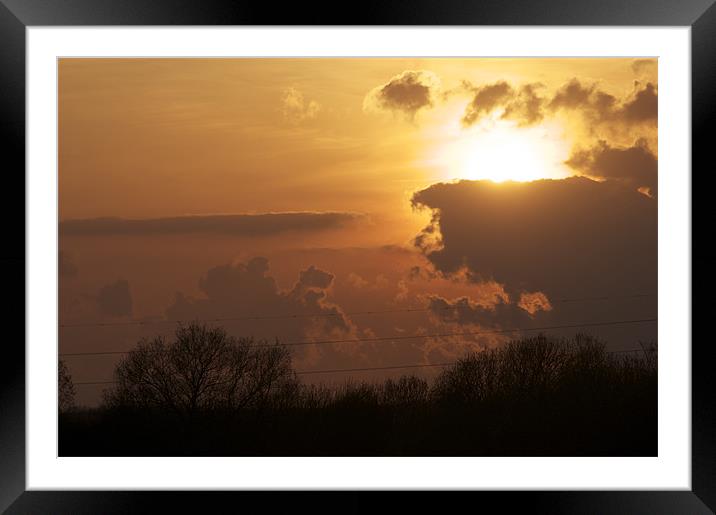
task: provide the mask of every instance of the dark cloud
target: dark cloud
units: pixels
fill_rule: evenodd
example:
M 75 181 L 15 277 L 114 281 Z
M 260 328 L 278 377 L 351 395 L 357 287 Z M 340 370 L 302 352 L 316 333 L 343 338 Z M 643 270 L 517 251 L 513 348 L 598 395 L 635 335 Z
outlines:
M 658 163 L 656 156 L 650 151 L 644 140 L 638 140 L 632 147 L 613 147 L 604 141 L 600 141 L 595 147 L 585 150 L 575 150 L 566 164 L 582 174 L 597 178 L 620 181 L 632 188 L 645 190 L 654 198 L 657 194 L 658 177 L 657 173 Z
M 473 93 L 473 97 L 466 109 L 462 121 L 463 125 L 468 126 L 473 124 L 496 108 L 505 104 L 513 95 L 513 88 L 506 82 L 500 81 L 493 84 L 472 88 Z
M 433 221 L 423 232 L 439 235 L 438 244 L 425 246 L 422 233 L 415 240 L 437 272 L 448 276 L 462 274 L 474 281 L 492 279 L 504 285 L 508 291 L 542 291 L 550 298 L 610 293 L 637 293 L 654 291 L 656 287 L 657 226 L 656 201 L 615 181 L 597 182 L 580 176 L 562 180 L 543 180 L 524 183 L 473 181 L 435 185 L 414 194 L 413 205 L 433 210 Z
M 424 108 L 432 107 L 434 100 L 435 92 L 439 86 L 439 81 L 433 73 L 426 71 L 404 71 L 383 85 L 373 89 L 366 97 L 364 101 L 364 110 L 379 109 L 402 112 L 412 119 L 418 111 Z
M 429 310 L 432 315 L 443 323 L 450 323 L 460 325 L 474 325 L 482 327 L 522 327 L 530 322 L 529 315 L 519 305 L 513 304 L 503 299 L 493 305 L 483 305 L 466 296 L 456 298 L 451 301 L 438 295 L 431 295 L 427 296 Z
M 173 302 L 166 310 L 167 318 L 183 320 L 262 316 L 278 316 L 297 315 L 278 324 L 270 324 L 251 328 L 258 336 L 294 340 L 317 335 L 344 334 L 352 330 L 350 322 L 343 314 L 339 307 L 326 301 L 326 291 L 332 284 L 334 276 L 313 266 L 300 272 L 299 279 L 290 290 L 281 290 L 272 276 L 268 275 L 269 263 L 265 257 L 256 257 L 245 263 L 219 265 L 210 269 L 199 282 L 199 287 L 205 297 L 189 297 L 177 292 Z M 314 318 L 306 315 L 323 315 Z
M 226 264 L 211 268 L 198 284 L 203 296 L 193 296 L 177 293 L 172 303 L 166 310 L 166 317 L 171 320 L 189 320 L 196 319 L 209 320 L 224 319 L 219 323 L 232 334 L 239 336 L 261 338 L 286 344 L 301 342 L 350 339 L 359 336 L 358 328 L 339 305 L 332 299 L 335 279 L 333 274 L 312 265 L 299 272 L 298 279 L 290 288 L 281 289 L 269 272 L 268 259 L 258 256 L 245 263 Z M 299 345 L 290 347 L 297 369 L 352 367 L 358 363 L 367 364 L 379 354 L 377 344 L 370 343 L 345 345 L 340 343 L 325 343 L 318 345 Z M 252 320 L 253 316 L 261 319 Z
M 537 84 L 527 84 L 520 87 L 516 95 L 506 106 L 502 118 L 516 120 L 518 125 L 525 126 L 532 125 L 541 121 L 544 117 L 543 108 L 544 100 L 537 92 L 543 85 Z
M 112 218 L 101 218 L 68 220 L 60 222 L 60 234 L 65 235 L 91 235 L 95 236 L 126 235 L 220 234 L 236 236 L 269 236 L 289 232 L 305 232 L 339 228 L 359 220 L 363 216 L 355 213 L 325 212 L 288 212 L 284 213 L 207 215 L 195 215 L 160 218 L 134 219 Z
M 554 111 L 562 110 L 569 111 L 579 111 L 590 123 L 616 123 L 631 124 L 647 122 L 656 122 L 658 98 L 656 87 L 651 83 L 643 85 L 636 81 L 634 92 L 629 96 L 620 100 L 616 97 L 598 89 L 596 84 L 586 85 L 574 78 L 558 90 L 547 105 L 547 109 Z
M 131 316 L 132 312 L 132 298 L 129 287 L 128 281 L 124 280 L 120 280 L 104 286 L 99 291 L 97 297 L 97 302 L 100 314 L 115 317 Z
M 63 251 L 59 251 L 58 258 L 58 272 L 60 277 L 75 277 L 78 273 L 78 269 L 71 257 L 67 253 Z
M 632 98 L 625 102 L 620 111 L 625 119 L 636 122 L 649 121 L 656 121 L 658 114 L 658 97 L 656 87 L 651 83 L 647 83 L 643 89 L 638 89 L 638 82 L 637 87 Z
M 513 338 L 529 333 L 531 329 L 550 323 L 551 314 L 544 311 L 531 313 L 520 303 L 510 302 L 510 298 L 502 297 L 495 303 L 484 303 L 465 295 L 451 299 L 435 294 L 425 295 L 431 320 L 438 326 L 437 332 L 445 335 L 438 341 L 428 340 L 424 346 L 424 353 L 434 362 L 443 359 L 451 359 L 479 349 L 498 346 Z
M 500 108 L 500 118 L 514 121 L 520 126 L 528 126 L 541 122 L 547 114 L 553 115 L 558 112 L 577 112 L 590 124 L 613 123 L 628 125 L 656 122 L 658 95 L 656 86 L 649 81 L 645 84 L 636 81 L 633 93 L 625 97 L 620 98 L 601 90 L 596 83 L 584 83 L 575 77 L 550 94 L 541 93 L 545 86 L 540 83 L 528 83 L 517 86 L 504 81 L 476 85 L 464 80 L 461 86 L 443 93 L 443 100 L 457 94 L 469 93 L 470 97 L 461 120 L 463 126 L 469 127 Z M 420 71 L 406 71 L 370 92 L 364 101 L 364 108 L 404 112 L 411 120 L 420 109 L 433 106 L 438 82 L 434 74 Z M 648 65 L 640 62 L 635 67 L 642 69 Z
M 314 288 L 325 289 L 329 287 L 333 281 L 334 275 L 316 268 L 315 266 L 311 265 L 308 269 L 300 272 L 299 284 L 307 288 Z
M 465 111 L 462 121 L 463 126 L 472 125 L 498 108 L 503 109 L 501 118 L 516 121 L 519 126 L 528 126 L 540 122 L 544 117 L 544 107 L 545 99 L 537 92 L 544 86 L 539 83 L 532 83 L 514 87 L 503 80 L 496 83 L 482 86 L 475 86 L 465 83 L 464 87 L 472 93 L 472 98 Z
M 635 82 L 635 88 L 632 94 L 621 99 L 599 89 L 597 84 L 586 84 L 574 77 L 559 88 L 550 96 L 539 93 L 545 87 L 539 83 L 526 84 L 516 87 L 504 81 L 499 81 L 493 84 L 477 86 L 464 82 L 463 88 L 471 93 L 472 98 L 466 108 L 462 121 L 464 126 L 470 126 L 497 109 L 502 109 L 501 119 L 515 120 L 519 126 L 530 126 L 544 119 L 546 113 L 553 115 L 558 112 L 575 112 L 582 115 L 589 124 L 614 123 L 629 125 L 656 121 L 657 113 L 658 94 L 654 84 Z
M 572 109 L 583 108 L 592 104 L 592 96 L 596 86 L 584 86 L 578 79 L 574 78 L 560 88 L 555 94 L 549 103 L 548 107 L 553 110 L 560 109 Z
M 515 120 L 519 126 L 528 126 L 543 121 L 546 112 L 553 114 L 560 111 L 580 113 L 590 123 L 604 123 L 609 122 L 627 124 L 647 122 L 657 119 L 657 94 L 655 86 L 650 83 L 643 85 L 637 82 L 633 94 L 625 98 L 620 99 L 599 89 L 596 84 L 585 84 L 574 78 L 561 87 L 550 97 L 543 95 L 538 92 L 545 87 L 539 83 L 526 84 L 516 87 L 504 81 L 481 86 L 475 86 L 466 83 L 463 87 L 471 93 L 472 98 L 466 108 L 462 121 L 464 126 L 470 126 L 497 109 L 502 109 L 501 119 Z

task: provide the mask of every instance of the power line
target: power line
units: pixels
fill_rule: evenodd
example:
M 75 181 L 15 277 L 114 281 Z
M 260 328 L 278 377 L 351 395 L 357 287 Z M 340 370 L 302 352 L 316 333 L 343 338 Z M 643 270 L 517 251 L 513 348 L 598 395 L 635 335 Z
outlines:
M 388 337 L 359 338 L 340 340 L 323 340 L 310 342 L 292 342 L 279 345 L 290 346 L 294 346 L 318 344 L 352 343 L 381 341 L 402 340 L 438 337 L 461 336 L 468 336 L 488 334 L 497 334 L 524 331 L 531 331 L 563 329 L 604 326 L 648 322 L 656 321 L 658 319 L 655 318 L 651 319 L 644 319 L 606 322 L 586 323 L 571 325 L 566 325 L 546 326 L 530 328 L 517 328 L 462 332 L 437 333 L 421 335 L 407 335 Z M 257 346 L 268 347 L 273 346 L 269 344 L 261 345 Z
M 652 318 L 648 319 L 626 320 L 617 321 L 586 323 L 569 325 L 541 326 L 543 327 L 502 329 L 481 331 L 438 333 L 418 335 L 402 335 L 398 336 L 328 340 L 293 342 L 281 344 L 250 344 L 249 347 L 271 347 L 278 346 L 282 347 L 310 345 L 331 344 L 357 343 L 417 339 L 426 338 L 456 336 L 468 336 L 490 334 L 497 334 L 524 331 L 532 331 L 594 327 L 640 323 L 657 322 L 658 318 Z M 130 350 L 127 351 L 107 351 L 72 353 L 60 353 L 59 356 L 64 357 L 86 355 L 101 355 L 124 354 L 131 352 Z
M 574 298 L 554 299 L 547 299 L 551 303 L 564 303 L 568 302 L 591 301 L 621 299 L 641 298 L 648 297 L 653 297 L 657 296 L 657 293 L 646 293 L 644 294 L 622 295 L 613 296 L 591 297 Z
M 59 324 L 59 328 L 94 327 L 128 326 L 139 325 L 174 324 L 196 322 L 255 321 L 268 320 L 314 318 L 374 315 L 398 313 L 425 312 L 437 309 L 435 308 L 404 308 L 400 309 L 376 310 L 330 313 L 311 313 L 279 315 L 264 315 L 233 317 L 226 317 L 185 320 L 174 319 L 160 320 L 134 320 L 119 322 L 99 322 L 93 323 Z M 594 301 L 651 297 L 656 296 L 655 292 L 645 294 L 575 298 L 549 299 L 550 304 L 559 303 Z M 442 310 L 460 309 L 453 306 L 442 308 L 436 308 Z
M 298 375 L 320 374 L 331 373 L 336 373 L 355 372 L 362 371 L 385 370 L 417 368 L 436 367 L 442 367 L 456 364 L 456 362 L 449 362 L 447 363 L 425 364 L 407 365 L 376 367 L 344 369 L 312 370 L 314 371 L 299 371 L 295 373 Z
M 343 369 L 310 370 L 302 371 L 295 371 L 296 375 L 312 375 L 317 374 L 340 373 L 359 372 L 366 371 L 387 370 L 406 369 L 451 366 L 459 362 L 446 362 L 444 363 L 422 364 L 400 365 L 376 367 L 370 367 Z M 94 385 L 115 384 L 119 381 L 98 381 L 94 382 L 75 382 L 74 385 Z M 628 352 L 647 352 L 643 349 L 627 349 L 625 350 L 609 351 L 605 352 L 608 354 Z
M 304 371 L 295 371 L 296 375 L 326 374 L 329 373 L 341 373 L 365 371 L 382 370 L 407 369 L 414 368 L 439 367 L 454 365 L 457 362 L 449 362 L 447 363 L 425 364 L 403 365 L 376 367 L 355 368 L 345 369 L 310 370 Z M 79 385 L 91 385 L 112 384 L 116 384 L 118 381 L 98 381 L 94 382 L 77 382 L 72 384 Z

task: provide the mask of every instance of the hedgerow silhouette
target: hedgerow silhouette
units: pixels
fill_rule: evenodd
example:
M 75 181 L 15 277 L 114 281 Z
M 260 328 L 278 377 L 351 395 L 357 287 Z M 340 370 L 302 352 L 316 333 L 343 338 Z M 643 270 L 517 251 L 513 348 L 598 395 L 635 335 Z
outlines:
M 647 456 L 657 454 L 657 352 L 655 344 L 644 345 L 641 355 L 607 354 L 605 343 L 583 333 L 564 339 L 542 335 L 514 340 L 498 348 L 468 354 L 438 374 L 432 382 L 411 374 L 379 383 L 351 380 L 332 388 L 298 382 L 287 347 L 228 336 L 224 330 L 194 323 L 178 329 L 172 342 L 159 338 L 142 342 L 117 365 L 115 372 L 116 385 L 106 391 L 102 406 L 60 414 L 60 455 L 425 455 L 575 455 Z

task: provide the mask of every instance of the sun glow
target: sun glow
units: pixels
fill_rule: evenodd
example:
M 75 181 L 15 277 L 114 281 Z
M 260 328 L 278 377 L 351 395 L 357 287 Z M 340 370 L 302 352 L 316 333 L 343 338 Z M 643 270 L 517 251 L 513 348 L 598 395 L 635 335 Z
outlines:
M 568 158 L 570 145 L 563 139 L 561 126 L 544 124 L 532 127 L 519 127 L 513 122 L 492 118 L 472 128 L 462 129 L 446 144 L 440 148 L 435 161 L 444 171 L 444 179 L 490 180 L 495 182 L 514 181 L 530 181 L 540 179 L 557 179 L 573 175 L 563 162 Z

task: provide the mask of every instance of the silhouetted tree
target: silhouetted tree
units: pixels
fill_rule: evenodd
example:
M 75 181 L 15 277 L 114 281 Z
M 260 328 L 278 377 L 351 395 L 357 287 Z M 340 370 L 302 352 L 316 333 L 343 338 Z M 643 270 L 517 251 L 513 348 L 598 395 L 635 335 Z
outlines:
M 460 403 L 481 401 L 494 398 L 524 399 L 547 393 L 568 382 L 591 380 L 610 366 L 604 343 L 588 335 L 577 334 L 573 339 L 553 338 L 541 335 L 511 341 L 499 348 L 470 354 L 461 359 L 454 365 L 446 369 L 437 377 L 432 392 L 437 398 L 447 401 Z M 619 370 L 617 366 L 610 369 Z
M 63 360 L 59 360 L 58 371 L 58 402 L 59 410 L 61 413 L 69 411 L 74 407 L 75 391 L 71 376 Z
M 381 402 L 386 405 L 393 406 L 398 406 L 413 405 L 423 403 L 428 400 L 429 388 L 427 380 L 413 376 L 401 376 L 398 380 L 387 379 L 382 386 L 382 397 Z
M 650 368 L 656 369 L 658 365 L 658 345 L 656 341 L 646 342 L 639 341 L 639 344 L 642 350 L 643 355 L 646 362 Z
M 290 354 L 284 346 L 246 338 L 237 339 L 228 335 L 223 328 L 192 323 L 177 328 L 173 341 L 168 342 L 161 336 L 148 340 L 144 340 L 119 363 L 114 372 L 116 386 L 104 395 L 108 405 L 141 408 L 154 408 L 190 417 L 200 410 L 211 409 L 235 409 L 264 406 L 268 400 L 281 400 L 297 389 L 298 382 L 291 366 Z
M 512 341 L 497 348 L 471 354 L 444 368 L 431 383 L 419 377 L 405 376 L 380 382 L 348 380 L 342 385 L 298 384 L 286 347 L 227 336 L 223 329 L 194 324 L 179 328 L 170 342 L 161 337 L 142 342 L 122 360 L 115 371 L 116 386 L 106 393 L 107 404 L 98 410 L 74 409 L 60 418 L 60 455 L 272 455 L 276 456 L 341 455 L 652 456 L 658 451 L 657 344 L 645 344 L 640 352 L 608 352 L 603 342 L 585 334 L 566 339 L 541 335 Z

